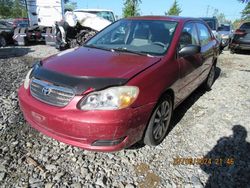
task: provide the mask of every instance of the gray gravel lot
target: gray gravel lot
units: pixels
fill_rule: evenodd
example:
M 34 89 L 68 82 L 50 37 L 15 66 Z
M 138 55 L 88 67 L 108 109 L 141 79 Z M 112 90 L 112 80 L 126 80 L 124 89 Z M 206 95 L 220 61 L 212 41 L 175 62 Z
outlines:
M 33 61 L 57 53 L 55 49 L 49 46 L 38 45 L 36 46 L 0 48 L 0 179 L 0 187 L 70 187 L 74 188 L 85 187 L 124 187 L 128 188 L 141 187 L 250 187 L 250 53 L 240 54 L 231 54 L 227 51 L 220 55 L 218 62 L 217 77 L 212 90 L 208 93 L 199 88 L 181 105 L 176 109 L 172 129 L 162 144 L 156 147 L 139 146 L 114 153 L 100 153 L 87 151 L 60 143 L 30 128 L 23 118 L 18 106 L 17 91 Z

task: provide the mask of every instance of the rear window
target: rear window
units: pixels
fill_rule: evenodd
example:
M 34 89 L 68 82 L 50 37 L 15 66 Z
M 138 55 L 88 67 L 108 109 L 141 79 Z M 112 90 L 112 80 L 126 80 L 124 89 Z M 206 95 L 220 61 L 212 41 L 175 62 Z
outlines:
M 214 19 L 202 18 L 208 25 L 212 30 L 216 30 L 216 20 Z
M 227 26 L 223 25 L 225 26 L 220 26 L 218 29 L 218 31 L 230 31 L 230 26 Z
M 240 29 L 250 29 L 250 22 L 246 23 L 243 23 L 245 24 L 241 25 Z

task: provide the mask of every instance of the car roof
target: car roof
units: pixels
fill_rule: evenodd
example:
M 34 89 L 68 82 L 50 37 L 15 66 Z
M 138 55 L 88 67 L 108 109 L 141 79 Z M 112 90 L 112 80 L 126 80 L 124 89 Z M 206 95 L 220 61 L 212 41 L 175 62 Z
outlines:
M 170 21 L 183 22 L 195 20 L 200 21 L 202 20 L 198 18 L 187 17 L 175 16 L 139 16 L 137 17 L 130 17 L 126 19 L 139 20 L 163 20 Z

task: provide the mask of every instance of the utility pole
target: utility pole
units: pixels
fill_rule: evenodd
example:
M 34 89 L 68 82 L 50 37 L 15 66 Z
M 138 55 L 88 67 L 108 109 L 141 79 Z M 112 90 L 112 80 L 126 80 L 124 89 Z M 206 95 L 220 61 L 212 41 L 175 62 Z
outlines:
M 207 5 L 206 16 L 207 18 L 208 16 L 208 15 L 210 7 L 211 6 Z

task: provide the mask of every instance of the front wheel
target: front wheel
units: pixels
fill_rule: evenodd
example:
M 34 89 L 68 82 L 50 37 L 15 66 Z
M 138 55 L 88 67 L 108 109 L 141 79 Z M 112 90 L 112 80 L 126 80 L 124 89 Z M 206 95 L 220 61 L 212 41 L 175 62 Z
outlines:
M 146 130 L 144 138 L 144 142 L 146 145 L 153 146 L 159 145 L 164 139 L 166 136 L 169 129 L 171 118 L 172 117 L 173 105 L 171 98 L 172 97 L 167 96 L 160 100 L 160 101 L 157 105 L 151 116 L 148 126 Z
M 204 81 L 204 86 L 207 91 L 211 90 L 213 84 L 215 79 L 215 71 L 216 67 L 217 66 L 213 65 L 212 66 L 209 73 L 207 78 L 205 82 Z

